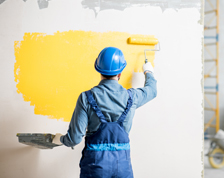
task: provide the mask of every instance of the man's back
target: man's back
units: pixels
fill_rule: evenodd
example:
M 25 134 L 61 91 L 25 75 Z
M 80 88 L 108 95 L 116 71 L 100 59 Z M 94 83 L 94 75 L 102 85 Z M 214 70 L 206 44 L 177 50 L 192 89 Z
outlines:
M 97 104 L 101 110 L 107 120 L 113 122 L 117 120 L 120 116 L 124 110 L 127 104 L 127 101 L 129 96 L 126 89 L 121 86 L 116 80 L 102 80 L 98 85 L 91 89 L 94 98 Z M 61 142 L 67 146 L 74 146 L 81 142 L 83 136 L 86 135 L 88 136 L 97 131 L 99 127 L 100 123 L 99 119 L 88 103 L 87 98 L 84 91 L 79 97 L 77 102 L 76 107 L 71 120 L 68 132 L 65 136 L 61 137 Z M 134 116 L 135 110 L 136 109 L 156 97 L 157 92 L 156 87 L 156 81 L 151 73 L 146 74 L 145 86 L 141 88 L 135 89 L 129 89 L 132 93 L 133 97 L 133 104 L 123 124 L 126 132 L 129 133 L 132 125 L 132 121 Z

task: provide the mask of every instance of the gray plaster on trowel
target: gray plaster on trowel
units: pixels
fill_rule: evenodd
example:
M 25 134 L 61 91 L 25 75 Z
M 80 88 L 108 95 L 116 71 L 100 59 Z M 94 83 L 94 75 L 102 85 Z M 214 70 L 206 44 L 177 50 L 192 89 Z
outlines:
M 199 10 L 201 7 L 201 1 L 199 0 L 157 0 L 159 1 L 151 0 L 84 0 L 82 1 L 82 5 L 85 9 L 86 8 L 92 9 L 95 13 L 96 16 L 100 11 L 105 10 L 112 9 L 119 10 L 123 11 L 125 8 L 134 7 L 154 6 L 158 6 L 162 8 L 163 11 L 168 8 L 178 9 L 183 8 L 197 7 Z
M 55 144 L 52 142 L 55 136 L 55 135 L 50 134 L 34 133 L 19 133 L 17 134 L 18 140 L 19 142 L 23 144 L 35 147 L 41 149 L 52 149 L 55 147 L 61 146 L 56 144 Z

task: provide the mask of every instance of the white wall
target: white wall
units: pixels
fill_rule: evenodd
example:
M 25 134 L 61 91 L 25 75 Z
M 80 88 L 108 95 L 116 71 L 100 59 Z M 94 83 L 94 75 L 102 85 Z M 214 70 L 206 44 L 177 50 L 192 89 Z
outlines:
M 201 12 L 201 2 L 191 1 L 189 7 L 179 7 L 166 5 L 169 1 L 148 5 L 130 6 L 121 10 L 110 8 L 98 12 L 96 17 L 93 10 L 83 7 L 80 0 L 59 0 L 49 1 L 48 8 L 40 9 L 36 1 L 8 0 L 0 4 L 0 22 L 1 26 L 0 33 L 1 38 L 0 43 L 1 64 L 0 69 L 1 92 L 0 99 L 0 177 L 9 178 L 29 178 L 52 177 L 56 178 L 67 177 L 79 177 L 79 163 L 83 142 L 73 150 L 62 146 L 51 150 L 42 150 L 19 144 L 15 133 L 39 133 L 43 132 L 50 133 L 66 133 L 69 123 L 48 118 L 44 116 L 34 114 L 34 107 L 28 102 L 24 102 L 21 94 L 16 93 L 16 84 L 14 80 L 14 65 L 15 61 L 14 50 L 14 41 L 21 41 L 25 32 L 41 32 L 52 34 L 57 31 L 80 30 L 101 32 L 112 31 L 154 35 L 160 40 L 162 50 L 156 54 L 155 65 L 155 75 L 158 81 L 158 95 L 156 99 L 137 110 L 130 135 L 132 162 L 135 177 L 146 178 L 150 177 L 157 178 L 195 178 L 202 177 L 203 163 L 202 157 L 203 151 L 203 122 L 202 65 L 203 28 Z

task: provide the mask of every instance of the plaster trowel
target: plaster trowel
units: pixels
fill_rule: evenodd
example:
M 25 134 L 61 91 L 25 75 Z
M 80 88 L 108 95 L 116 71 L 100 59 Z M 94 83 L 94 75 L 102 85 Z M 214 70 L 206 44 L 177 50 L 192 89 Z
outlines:
M 54 139 L 55 135 L 47 133 L 48 134 L 38 133 L 17 133 L 17 135 L 19 142 L 27 145 L 35 147 L 41 149 L 53 149 L 55 147 L 60 146 L 62 145 L 59 145 L 52 143 L 53 139 Z

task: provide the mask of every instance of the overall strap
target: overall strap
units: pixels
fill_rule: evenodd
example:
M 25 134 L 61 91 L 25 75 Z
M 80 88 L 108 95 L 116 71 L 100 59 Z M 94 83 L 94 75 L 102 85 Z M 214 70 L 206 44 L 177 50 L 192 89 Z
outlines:
M 128 99 L 126 108 L 120 117 L 117 122 L 121 124 L 122 124 L 126 117 L 133 103 L 132 96 L 132 94 L 130 90 L 127 90 L 127 91 L 129 95 L 129 99 Z
M 92 92 L 91 94 L 91 90 L 87 91 L 85 93 L 87 97 L 87 99 L 89 103 L 90 104 L 92 109 L 93 109 L 100 120 L 100 121 L 105 123 L 106 122 L 107 122 L 104 115 L 103 114 L 99 108 L 94 98 L 93 97 Z

